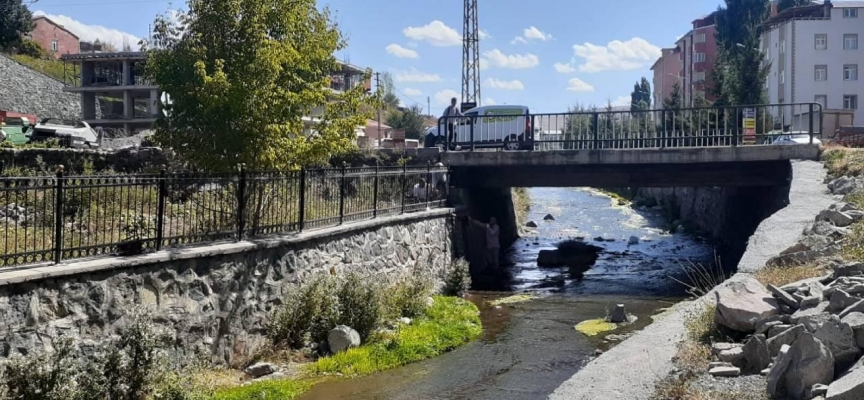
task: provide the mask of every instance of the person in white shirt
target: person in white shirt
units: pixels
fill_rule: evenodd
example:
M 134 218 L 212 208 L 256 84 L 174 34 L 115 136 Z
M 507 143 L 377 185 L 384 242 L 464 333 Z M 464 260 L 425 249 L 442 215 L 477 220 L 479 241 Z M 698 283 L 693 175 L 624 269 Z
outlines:
M 464 116 L 457 106 L 457 100 L 455 97 L 451 99 L 451 105 L 446 108 L 442 117 L 447 118 L 447 123 L 448 141 L 450 144 L 450 146 L 455 146 L 455 128 L 457 123 L 457 119 L 453 117 L 460 117 Z

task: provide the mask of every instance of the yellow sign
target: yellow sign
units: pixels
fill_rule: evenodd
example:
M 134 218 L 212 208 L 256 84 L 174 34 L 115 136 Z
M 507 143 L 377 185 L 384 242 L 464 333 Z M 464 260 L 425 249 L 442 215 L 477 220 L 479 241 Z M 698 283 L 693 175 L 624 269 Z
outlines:
M 747 129 L 755 129 L 756 127 L 756 121 L 757 120 L 748 118 L 744 120 L 744 128 Z

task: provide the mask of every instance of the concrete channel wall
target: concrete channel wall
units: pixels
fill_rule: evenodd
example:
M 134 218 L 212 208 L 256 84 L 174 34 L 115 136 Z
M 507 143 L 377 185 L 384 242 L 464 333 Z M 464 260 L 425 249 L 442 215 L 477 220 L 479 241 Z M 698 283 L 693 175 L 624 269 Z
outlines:
M 714 302 L 714 292 L 696 300 L 680 303 L 655 318 L 654 323 L 592 361 L 558 388 L 548 399 L 555 400 L 607 399 L 612 400 L 647 400 L 653 395 L 655 384 L 669 374 L 673 368 L 672 358 L 676 354 L 678 344 L 684 339 L 686 319 L 701 311 L 705 305 Z M 792 161 L 793 174 L 788 193 L 788 204 L 762 221 L 747 241 L 747 248 L 738 264 L 739 272 L 730 279 L 735 280 L 761 269 L 770 258 L 794 245 L 806 227 L 812 224 L 816 215 L 835 201 L 827 191 L 825 184 L 826 171 L 821 163 L 810 161 Z
M 442 282 L 452 258 L 453 209 L 439 209 L 366 221 L 289 236 L 192 248 L 168 250 L 135 257 L 103 259 L 0 272 L 0 358 L 50 347 L 61 336 L 80 337 L 83 345 L 94 344 L 113 334 L 127 322 L 125 316 L 132 307 L 142 304 L 153 308 L 155 322 L 172 331 L 177 355 L 189 354 L 199 348 L 210 351 L 215 362 L 232 362 L 237 356 L 249 356 L 264 343 L 268 321 L 287 293 L 298 288 L 317 274 L 343 275 L 352 272 L 359 272 L 378 282 L 386 282 L 421 267 Z

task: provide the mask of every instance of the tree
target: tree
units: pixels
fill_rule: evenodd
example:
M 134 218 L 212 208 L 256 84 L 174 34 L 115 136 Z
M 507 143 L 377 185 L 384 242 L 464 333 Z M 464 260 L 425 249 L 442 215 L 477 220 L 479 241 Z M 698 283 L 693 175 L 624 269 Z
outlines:
M 385 108 L 390 109 L 394 109 L 400 106 L 400 101 L 395 91 L 395 86 L 393 81 L 392 76 L 389 72 L 381 73 L 380 79 L 382 94 L 382 102 Z
M 422 107 L 416 104 L 411 107 L 403 111 L 396 109 L 392 110 L 386 121 L 387 125 L 388 125 L 395 129 L 405 130 L 407 140 L 408 139 L 422 139 L 424 132 L 424 118 L 422 115 Z
M 171 99 L 164 106 L 165 116 L 157 121 L 154 139 L 161 144 L 171 148 L 195 166 L 215 170 L 230 170 L 241 162 L 251 168 L 286 169 L 326 161 L 332 155 L 353 147 L 356 131 L 370 116 L 359 110 L 374 100 L 361 85 L 340 94 L 330 90 L 330 72 L 338 69 L 339 65 L 333 54 L 347 45 L 328 8 L 317 9 L 315 0 L 188 0 L 188 13 L 180 13 L 177 22 L 166 15 L 156 18 L 153 39 L 142 46 L 148 53 L 147 73 Z M 322 105 L 326 105 L 323 115 L 308 127 L 304 126 L 304 117 Z
M 769 15 L 768 0 L 726 0 L 726 8 L 720 7 L 715 15 L 717 28 L 716 39 L 718 43 L 718 62 L 714 69 L 721 68 L 714 76 L 720 80 L 715 82 L 716 89 L 724 101 L 734 105 L 763 104 L 765 100 L 764 88 L 770 65 L 763 65 L 764 55 L 760 48 L 760 25 Z
M 807 5 L 811 4 L 811 0 L 779 0 L 777 8 L 777 11 L 780 12 L 786 9 L 796 7 Z
M 0 0 L 0 50 L 10 51 L 16 49 L 21 43 L 22 35 L 29 33 L 33 28 L 32 15 L 28 8 L 23 4 L 21 0 Z
M 634 85 L 634 89 L 631 93 L 631 111 L 634 112 L 641 110 L 647 110 L 651 108 L 652 98 L 651 85 L 645 77 L 642 77 L 640 82 L 638 82 Z

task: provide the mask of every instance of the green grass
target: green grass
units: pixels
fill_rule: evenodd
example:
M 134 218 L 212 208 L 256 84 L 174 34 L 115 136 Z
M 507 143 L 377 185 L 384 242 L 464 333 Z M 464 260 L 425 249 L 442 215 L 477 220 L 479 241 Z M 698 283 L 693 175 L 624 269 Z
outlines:
M 864 174 L 864 149 L 831 148 L 825 151 L 823 156 L 830 175 L 833 177 L 848 176 L 859 176 Z
M 64 66 L 62 61 L 53 58 L 47 59 L 34 58 L 23 54 L 16 54 L 9 57 L 31 68 L 61 81 L 64 81 Z
M 349 377 L 363 376 L 436 356 L 456 348 L 480 336 L 482 328 L 477 307 L 472 303 L 456 297 L 437 296 L 433 305 L 424 311 L 424 315 L 415 319 L 411 324 L 403 327 L 392 336 L 330 357 L 322 358 L 304 368 L 307 377 L 295 380 L 281 380 L 263 381 L 250 385 L 218 390 L 213 400 L 253 399 L 258 400 L 288 400 L 296 398 L 313 386 L 316 382 L 311 380 L 317 376 L 339 374 Z

